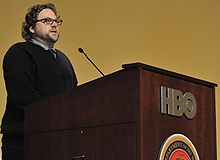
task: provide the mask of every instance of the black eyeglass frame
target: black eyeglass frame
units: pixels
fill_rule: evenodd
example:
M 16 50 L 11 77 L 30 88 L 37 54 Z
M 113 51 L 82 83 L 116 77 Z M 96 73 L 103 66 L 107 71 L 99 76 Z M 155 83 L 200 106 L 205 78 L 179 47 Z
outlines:
M 36 23 L 39 22 L 41 22 L 45 24 L 46 25 L 52 25 L 55 21 L 58 25 L 62 25 L 63 21 L 63 20 L 59 18 L 55 19 L 49 18 L 42 18 L 44 19 L 40 19 L 36 21 Z

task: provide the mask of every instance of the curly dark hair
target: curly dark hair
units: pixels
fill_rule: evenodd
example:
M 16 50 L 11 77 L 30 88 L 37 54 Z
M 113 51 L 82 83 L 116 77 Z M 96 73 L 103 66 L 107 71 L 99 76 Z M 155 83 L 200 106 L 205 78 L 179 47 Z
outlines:
M 39 4 L 35 5 L 28 9 L 28 11 L 25 17 L 25 21 L 22 24 L 22 33 L 21 33 L 23 38 L 28 41 L 29 40 L 32 38 L 32 34 L 29 29 L 31 27 L 35 27 L 35 26 L 37 19 L 38 14 L 43 10 L 48 8 L 52 10 L 55 14 L 57 16 L 56 6 L 54 4 L 50 3 L 45 3 L 47 4 Z

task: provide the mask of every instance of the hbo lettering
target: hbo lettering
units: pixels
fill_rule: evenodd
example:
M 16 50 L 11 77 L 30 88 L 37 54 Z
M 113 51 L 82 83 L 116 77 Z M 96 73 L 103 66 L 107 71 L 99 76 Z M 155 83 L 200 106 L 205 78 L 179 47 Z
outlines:
M 192 119 L 195 117 L 197 109 L 197 104 L 195 98 L 192 93 L 188 92 L 184 94 L 179 90 L 171 89 L 173 88 L 168 88 L 161 86 L 161 113 L 166 114 L 167 114 L 179 117 L 183 116 L 183 113 L 188 119 Z

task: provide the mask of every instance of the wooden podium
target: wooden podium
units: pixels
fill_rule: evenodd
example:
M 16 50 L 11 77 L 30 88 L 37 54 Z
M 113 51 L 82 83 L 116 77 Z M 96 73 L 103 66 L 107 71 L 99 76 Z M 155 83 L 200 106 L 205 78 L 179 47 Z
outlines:
M 122 70 L 116 72 L 79 86 L 74 90 L 55 95 L 27 106 L 25 110 L 25 154 L 26 160 L 125 160 L 157 160 L 162 149 L 161 148 L 168 137 L 177 133 L 188 137 L 196 149 L 200 160 L 216 160 L 216 133 L 215 100 L 215 90 L 216 84 L 197 79 L 139 63 L 125 64 Z M 168 105 L 166 104 L 167 110 L 167 114 L 161 112 L 162 98 L 162 87 L 165 88 L 167 93 L 169 89 L 181 93 L 190 93 L 195 97 L 197 108 L 194 118 L 188 118 L 185 114 L 177 116 L 168 114 Z M 188 107 L 188 112 L 193 109 Z M 176 96 L 178 101 L 179 96 Z M 189 107 L 190 105 L 186 102 Z

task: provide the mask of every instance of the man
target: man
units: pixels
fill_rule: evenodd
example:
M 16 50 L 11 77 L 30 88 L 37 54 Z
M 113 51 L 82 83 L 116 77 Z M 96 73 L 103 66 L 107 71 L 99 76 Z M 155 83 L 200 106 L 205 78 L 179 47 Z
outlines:
M 7 93 L 7 99 L 6 110 L 2 119 L 1 132 L 3 134 L 2 143 L 2 160 L 24 160 L 24 107 L 28 104 L 39 99 L 64 91 L 70 90 L 77 86 L 77 80 L 72 65 L 65 55 L 60 51 L 54 48 L 54 45 L 57 41 L 59 37 L 59 27 L 63 21 L 57 15 L 56 8 L 54 4 L 49 3 L 45 4 L 35 5 L 29 9 L 26 15 L 25 20 L 22 25 L 22 37 L 27 41 L 14 44 L 7 52 L 4 58 L 3 65 L 4 76 Z

